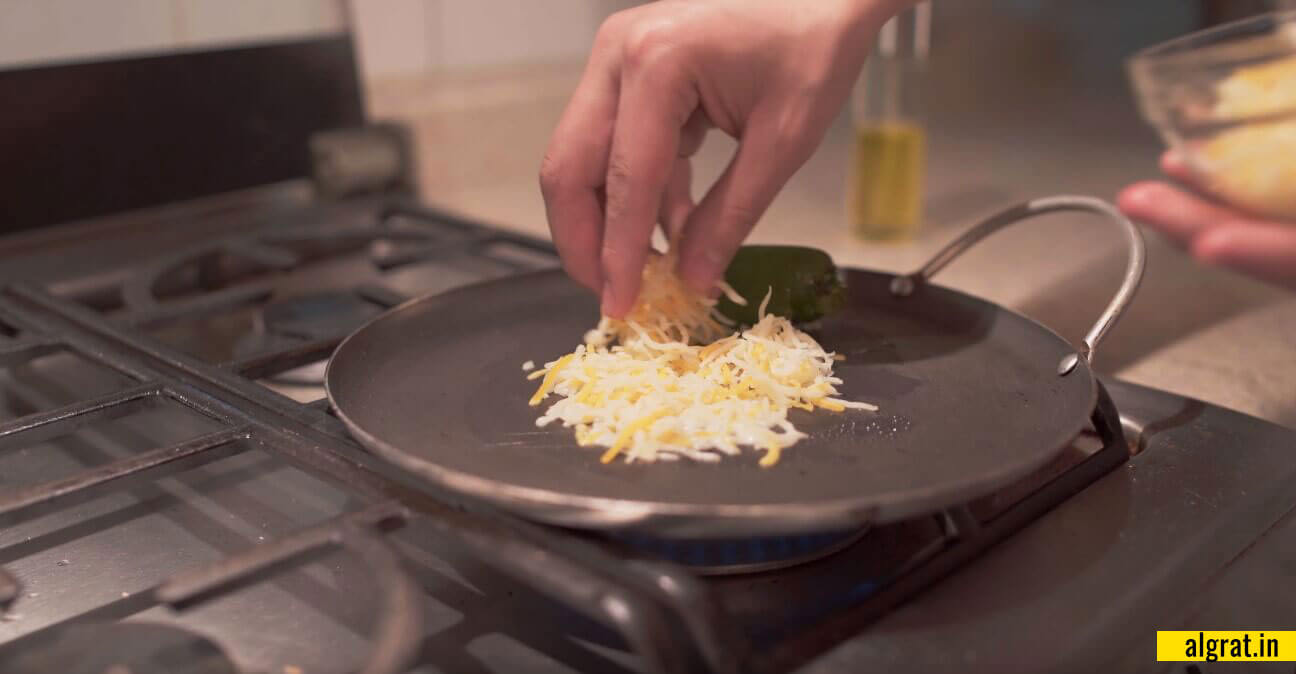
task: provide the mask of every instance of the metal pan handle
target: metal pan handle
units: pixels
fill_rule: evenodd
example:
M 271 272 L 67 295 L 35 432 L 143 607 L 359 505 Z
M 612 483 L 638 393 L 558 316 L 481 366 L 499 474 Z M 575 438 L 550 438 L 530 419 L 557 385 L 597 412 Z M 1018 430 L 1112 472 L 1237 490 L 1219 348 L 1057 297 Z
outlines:
M 1095 351 L 1099 343 L 1127 308 L 1142 281 L 1146 259 L 1145 243 L 1139 230 L 1111 204 L 1096 198 L 1080 196 L 1053 196 L 1033 200 L 1016 205 L 982 220 L 946 246 L 918 270 L 910 274 L 896 277 L 891 284 L 891 291 L 898 296 L 907 296 L 968 249 L 989 235 L 1009 225 L 1034 216 L 1061 211 L 1086 211 L 1106 216 L 1119 226 L 1124 234 L 1129 251 L 1128 263 L 1120 287 L 1104 311 L 1085 337 L 1078 353 L 1065 356 L 1058 366 L 1058 375 L 1066 375 L 1073 371 L 1082 356 L 1092 366 Z

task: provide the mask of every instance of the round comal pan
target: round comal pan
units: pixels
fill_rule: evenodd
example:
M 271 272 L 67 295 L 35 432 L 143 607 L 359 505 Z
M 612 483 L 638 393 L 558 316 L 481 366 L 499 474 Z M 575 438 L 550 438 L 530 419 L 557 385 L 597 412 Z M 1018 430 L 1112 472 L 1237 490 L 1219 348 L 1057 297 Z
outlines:
M 596 299 L 559 272 L 542 272 L 489 282 L 411 301 L 375 319 L 339 345 L 325 377 L 330 401 L 355 437 L 378 455 L 423 478 L 538 521 L 591 529 L 626 529 L 667 537 L 763 536 L 837 530 L 900 519 L 962 503 L 1011 483 L 1057 456 L 1084 428 L 1096 404 L 1096 382 L 1084 357 L 1064 375 L 1058 369 L 1076 349 L 1047 328 L 989 302 L 925 282 L 896 293 L 896 276 L 852 269 L 845 274 L 849 302 L 814 332 L 825 348 L 847 356 L 835 366 L 843 398 L 876 403 L 880 411 L 791 411 L 789 420 L 810 436 L 786 451 L 775 467 L 760 468 L 758 450 L 716 462 L 599 463 L 602 448 L 577 446 L 570 428 L 535 426 L 540 409 L 527 405 L 536 385 L 520 368 L 523 361 L 547 362 L 571 351 L 598 317 Z M 1114 318 L 1142 275 L 1140 238 L 1131 251 L 1131 270 L 1108 318 Z

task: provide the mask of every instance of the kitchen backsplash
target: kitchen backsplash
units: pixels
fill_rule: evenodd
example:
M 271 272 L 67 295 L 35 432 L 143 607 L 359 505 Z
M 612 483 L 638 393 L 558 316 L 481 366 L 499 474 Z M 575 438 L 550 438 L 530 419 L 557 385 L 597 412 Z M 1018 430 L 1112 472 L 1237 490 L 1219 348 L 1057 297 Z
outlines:
M 363 70 L 377 77 L 446 70 L 471 70 L 486 67 L 584 60 L 599 24 L 612 12 L 637 4 L 630 0 L 352 0 Z
M 577 61 L 583 58 L 601 21 L 610 13 L 637 3 L 630 0 L 0 0 L 0 69 L 255 42 L 271 41 L 339 32 L 353 28 L 357 38 L 361 66 L 370 77 L 411 75 L 431 71 L 468 69 L 528 63 Z
M 347 27 L 347 10 L 345 0 L 0 0 L 0 69 L 73 61 L 92 60 L 167 51 L 289 39 L 341 32 Z

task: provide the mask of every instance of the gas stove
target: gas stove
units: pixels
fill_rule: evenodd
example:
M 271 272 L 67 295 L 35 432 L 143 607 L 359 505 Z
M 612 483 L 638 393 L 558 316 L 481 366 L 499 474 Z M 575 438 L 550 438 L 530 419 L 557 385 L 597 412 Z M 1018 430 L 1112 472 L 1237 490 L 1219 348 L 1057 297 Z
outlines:
M 0 290 L 4 406 L 0 413 L 0 598 L 5 602 L 0 671 L 262 672 L 659 671 L 1092 671 L 1099 667 L 1145 671 L 1154 630 L 1198 623 L 1290 621 L 1293 506 L 1296 502 L 1296 434 L 1253 418 L 1111 379 L 1093 428 L 1054 463 L 1006 490 L 943 513 L 864 531 L 768 540 L 670 541 L 600 536 L 533 525 L 418 483 L 370 457 L 347 437 L 322 400 L 321 365 L 341 338 L 371 316 L 411 296 L 556 264 L 549 245 L 398 199 L 309 204 L 248 231 L 220 233 L 121 268 L 35 283 L 11 281 Z M 69 255 L 96 242 L 57 245 Z M 125 226 L 112 237 L 148 236 Z
M 557 264 L 550 244 L 424 206 L 382 177 L 407 162 L 386 129 L 367 128 L 311 138 L 314 168 L 285 156 L 260 161 L 254 186 L 230 183 L 247 176 L 180 170 L 175 205 L 138 210 L 102 189 L 96 200 L 113 213 L 86 222 L 0 238 L 0 672 L 364 674 L 490 672 L 1229 671 L 1214 663 L 1195 668 L 1151 662 L 1156 629 L 1289 626 L 1296 601 L 1296 432 L 1179 396 L 1107 378 L 1092 427 L 1049 465 L 1006 489 L 945 512 L 860 531 L 757 540 L 659 540 L 543 527 L 427 485 L 377 460 L 350 439 L 323 399 L 322 367 L 339 340 L 369 318 L 412 297 Z M 229 63 L 285 62 L 282 52 L 196 57 Z M 339 111 L 329 123 L 354 122 L 355 105 L 318 105 Z M 34 229 L 49 209 L 18 210 Z

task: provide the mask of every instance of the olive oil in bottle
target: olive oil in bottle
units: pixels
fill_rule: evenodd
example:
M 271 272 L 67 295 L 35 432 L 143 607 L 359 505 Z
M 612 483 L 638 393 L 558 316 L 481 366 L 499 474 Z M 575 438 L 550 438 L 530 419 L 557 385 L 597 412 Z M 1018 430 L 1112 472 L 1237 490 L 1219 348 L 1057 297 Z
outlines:
M 921 224 L 925 177 L 926 143 L 922 117 L 921 87 L 929 44 L 930 4 L 923 2 L 889 21 L 880 32 L 876 49 L 868 60 L 852 97 L 853 136 L 847 177 L 846 204 L 851 227 L 857 236 L 869 240 L 904 240 L 915 236 Z M 901 40 L 902 27 L 909 39 Z
M 850 167 L 848 205 L 851 223 L 858 235 L 866 239 L 894 240 L 910 238 L 915 234 L 921 222 L 925 163 L 925 134 L 921 126 L 910 121 L 897 120 L 856 124 L 852 162 Z

